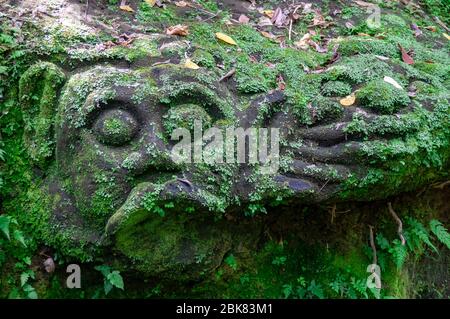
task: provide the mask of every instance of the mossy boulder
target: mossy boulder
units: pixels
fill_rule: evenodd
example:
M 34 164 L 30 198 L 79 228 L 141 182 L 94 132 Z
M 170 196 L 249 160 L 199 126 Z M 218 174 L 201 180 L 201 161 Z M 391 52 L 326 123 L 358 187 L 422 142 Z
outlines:
M 357 97 L 360 101 L 362 105 L 366 106 L 375 111 L 384 114 L 391 114 L 400 109 L 409 105 L 411 101 L 407 93 L 404 89 L 398 88 L 391 84 L 381 80 L 370 82 L 357 92 Z

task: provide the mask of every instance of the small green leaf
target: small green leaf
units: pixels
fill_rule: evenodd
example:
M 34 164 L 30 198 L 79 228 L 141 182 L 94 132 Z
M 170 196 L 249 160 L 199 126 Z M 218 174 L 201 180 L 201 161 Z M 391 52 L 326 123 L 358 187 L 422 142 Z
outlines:
M 123 290 L 124 288 L 124 284 L 122 276 L 121 276 L 119 271 L 112 271 L 107 277 L 108 281 L 114 286 L 118 288 Z
M 31 299 L 38 299 L 38 295 L 37 295 L 36 291 L 32 290 L 34 291 L 30 291 L 28 294 L 28 298 Z
M 397 267 L 397 269 L 401 269 L 408 256 L 408 254 L 406 246 L 401 244 L 400 240 L 396 239 L 392 242 L 393 244 L 391 248 L 389 248 L 389 252 L 392 256 Z
M 9 216 L 5 216 L 3 215 L 1 216 L 0 217 L 0 229 L 5 235 L 8 239 L 9 240 L 10 240 L 10 236 L 9 229 L 10 222 L 11 220 Z
M 438 239 L 441 242 L 449 249 L 450 249 L 450 235 L 447 230 L 442 224 L 440 221 L 436 220 L 431 220 L 430 222 L 430 226 L 431 230 L 433 233 Z
M 105 295 L 108 295 L 111 290 L 112 290 L 113 286 L 105 277 L 104 286 Z
M 22 232 L 19 230 L 14 230 L 13 235 L 14 239 L 21 243 L 24 247 L 27 247 L 27 245 L 25 241 L 25 239 Z
M 28 273 L 25 272 L 20 275 L 21 286 L 23 287 L 27 282 L 30 276 Z
M 108 276 L 111 271 L 111 268 L 109 266 L 105 265 L 101 265 L 94 267 L 95 270 L 100 271 L 105 278 Z
M 31 265 L 31 258 L 27 256 L 28 257 L 24 257 L 22 260 L 25 264 L 30 265 Z

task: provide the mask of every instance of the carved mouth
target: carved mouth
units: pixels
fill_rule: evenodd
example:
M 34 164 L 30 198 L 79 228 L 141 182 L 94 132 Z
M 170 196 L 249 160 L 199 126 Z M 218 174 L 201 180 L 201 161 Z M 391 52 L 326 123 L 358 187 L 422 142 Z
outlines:
M 113 236 L 119 229 L 126 227 L 131 227 L 136 224 L 140 223 L 150 218 L 157 218 L 164 215 L 164 207 L 169 208 L 176 202 L 178 208 L 189 205 L 199 207 L 203 207 L 202 202 L 198 194 L 198 189 L 190 181 L 178 178 L 162 184 L 156 184 L 149 182 L 144 182 L 139 184 L 132 190 L 124 204 L 109 218 L 105 229 L 105 233 L 107 237 Z

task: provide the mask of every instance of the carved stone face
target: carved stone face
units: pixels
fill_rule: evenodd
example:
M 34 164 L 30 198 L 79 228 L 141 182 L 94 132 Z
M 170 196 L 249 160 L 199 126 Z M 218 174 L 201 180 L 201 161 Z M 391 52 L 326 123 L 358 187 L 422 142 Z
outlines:
M 351 199 L 366 200 L 385 197 L 405 189 L 412 189 L 439 176 L 439 171 L 445 169 L 449 151 L 448 75 L 436 75 L 405 64 L 391 57 L 389 61 L 371 52 L 354 52 L 353 47 L 366 40 L 351 38 L 340 43 L 339 59 L 319 54 L 283 48 L 244 28 L 234 33 L 243 49 L 237 49 L 211 39 L 214 44 L 196 43 L 200 36 L 191 38 L 189 43 L 170 37 L 134 33 L 134 41 L 124 47 L 100 48 L 98 43 L 68 49 L 66 53 L 70 62 L 82 59 L 91 61 L 77 68 L 65 63 L 40 62 L 28 70 L 21 79 L 21 93 L 26 123 L 25 141 L 32 159 L 44 172 L 42 193 L 50 193 L 48 225 L 55 243 L 62 238 L 68 238 L 67 248 L 83 244 L 90 255 L 99 246 L 118 253 L 113 260 L 131 260 L 137 269 L 150 275 L 171 277 L 174 271 L 182 271 L 189 280 L 217 268 L 226 253 L 238 247 L 252 248 L 261 229 L 261 220 L 242 219 L 243 215 L 254 215 L 281 204 L 294 207 L 302 204 Z M 203 160 L 179 164 L 171 155 L 179 140 L 171 140 L 174 129 L 183 128 L 194 137 L 195 121 L 201 121 L 204 132 L 211 127 L 224 136 L 227 128 L 279 129 L 278 169 L 263 173 L 261 163 L 207 163 L 220 149 L 211 137 L 203 139 Z M 45 89 L 36 103 L 30 96 L 38 79 Z M 346 103 L 342 99 L 351 94 L 356 95 L 356 103 Z M 186 57 L 198 64 L 199 68 L 187 67 Z M 123 62 L 132 53 L 140 56 L 135 60 Z M 409 178 L 418 174 L 424 175 L 411 183 Z M 204 23 L 197 26 L 198 30 L 211 28 Z M 236 69 L 229 77 L 222 78 L 230 69 Z M 437 51 L 433 57 L 443 56 Z

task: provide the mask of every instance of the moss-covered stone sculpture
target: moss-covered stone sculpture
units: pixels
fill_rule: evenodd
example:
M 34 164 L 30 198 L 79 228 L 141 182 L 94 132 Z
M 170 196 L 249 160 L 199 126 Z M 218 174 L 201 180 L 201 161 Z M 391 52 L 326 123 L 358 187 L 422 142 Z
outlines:
M 265 211 L 315 205 L 380 200 L 448 178 L 450 147 L 449 77 L 450 66 L 449 43 L 440 33 L 424 30 L 431 39 L 416 38 L 409 25 L 416 17 L 389 6 L 381 17 L 381 29 L 370 29 L 361 18 L 366 14 L 350 1 L 342 1 L 346 16 L 354 16 L 359 24 L 349 29 L 342 16 L 328 0 L 313 4 L 337 24 L 320 33 L 330 39 L 326 51 L 298 48 L 295 44 L 307 30 L 301 21 L 293 25 L 289 40 L 284 29 L 237 23 L 236 3 L 253 20 L 262 14 L 248 9 L 249 1 L 196 1 L 186 8 L 167 1 L 163 8 L 140 1 L 129 1 L 135 12 L 122 11 L 113 1 L 22 1 L 4 4 L 5 24 L 19 24 L 23 62 L 3 94 L 3 101 L 13 101 L 8 108 L 22 115 L 22 129 L 13 134 L 1 132 L 9 146 L 14 141 L 24 147 L 20 161 L 8 163 L 9 170 L 22 175 L 22 186 L 4 198 L 4 209 L 32 228 L 34 236 L 69 260 L 107 263 L 120 270 L 137 271 L 145 277 L 186 281 L 203 281 L 238 252 L 258 250 L 266 227 L 261 216 Z M 205 162 L 182 164 L 175 162 L 169 154 L 176 143 L 170 138 L 174 129 L 182 127 L 192 131 L 195 120 L 202 120 L 203 127 L 280 128 L 280 167 L 276 173 L 261 174 L 261 164 L 209 164 Z M 188 36 L 166 35 L 165 29 L 180 23 L 190 26 Z M 414 50 L 414 64 L 403 63 L 398 45 Z M 216 37 L 218 31 L 235 39 L 237 45 L 229 45 Z M 353 93 L 356 101 L 347 107 L 339 102 Z M 262 7 L 274 7 L 273 2 L 257 3 Z M 393 79 L 398 86 L 385 81 L 386 76 Z

